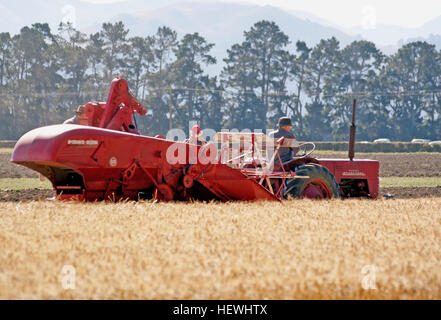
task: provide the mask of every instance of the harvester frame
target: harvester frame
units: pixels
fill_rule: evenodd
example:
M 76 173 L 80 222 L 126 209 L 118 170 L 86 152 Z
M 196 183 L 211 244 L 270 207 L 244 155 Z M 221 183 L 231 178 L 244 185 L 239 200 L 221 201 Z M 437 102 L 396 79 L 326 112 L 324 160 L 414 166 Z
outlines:
M 229 201 L 236 200 L 267 200 L 278 201 L 292 197 L 309 198 L 358 197 L 377 198 L 379 186 L 379 162 L 374 160 L 354 160 L 355 126 L 355 100 L 353 112 L 354 116 L 350 132 L 349 159 L 317 159 L 305 154 L 286 163 L 281 162 L 278 151 L 281 146 L 301 147 L 300 142 L 282 139 L 275 141 L 257 133 L 218 133 L 213 141 L 204 146 L 198 146 L 187 143 L 168 140 L 161 136 L 151 137 L 140 135 L 133 121 L 133 112 L 143 115 L 147 112 L 130 93 L 127 82 L 122 78 L 116 78 L 112 82 L 106 102 L 89 102 L 84 107 L 88 120 L 88 125 L 63 124 L 37 128 L 25 134 L 16 144 L 11 161 L 37 171 L 51 181 L 57 199 L 87 201 L 153 198 L 160 201 L 188 200 L 192 199 Z M 237 154 L 231 154 L 235 140 L 238 140 Z M 263 157 L 263 149 L 271 151 Z M 220 153 L 215 143 L 220 143 Z

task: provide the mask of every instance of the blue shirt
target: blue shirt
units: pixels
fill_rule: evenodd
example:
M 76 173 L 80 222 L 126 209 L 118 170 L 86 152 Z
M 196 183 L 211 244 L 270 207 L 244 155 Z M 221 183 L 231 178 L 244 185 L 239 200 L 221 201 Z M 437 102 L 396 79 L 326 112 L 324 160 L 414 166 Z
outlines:
M 279 130 L 274 131 L 269 134 L 269 137 L 273 138 L 277 140 L 280 138 L 284 137 L 287 139 L 296 139 L 294 135 L 294 134 L 281 128 L 277 129 Z M 282 161 L 283 162 L 290 161 L 293 157 L 293 148 L 289 147 L 280 147 L 279 152 L 280 157 Z M 278 159 L 276 156 L 276 163 Z

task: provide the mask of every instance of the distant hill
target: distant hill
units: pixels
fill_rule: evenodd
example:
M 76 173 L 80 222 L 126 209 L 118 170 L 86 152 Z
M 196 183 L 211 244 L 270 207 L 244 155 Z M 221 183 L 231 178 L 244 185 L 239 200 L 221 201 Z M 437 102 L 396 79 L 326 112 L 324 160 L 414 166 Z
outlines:
M 375 29 L 370 29 L 366 30 L 360 27 L 356 27 L 346 30 L 347 33 L 358 36 L 373 42 L 386 53 L 391 53 L 398 49 L 403 44 L 414 41 L 426 41 L 432 44 L 435 44 L 440 51 L 441 47 L 441 16 L 440 16 L 432 20 L 417 28 L 404 28 L 399 26 L 379 24 Z
M 48 22 L 52 29 L 56 30 L 59 23 L 62 19 L 73 12 L 78 28 L 83 29 L 97 22 L 101 25 L 120 13 L 129 13 L 170 4 L 178 0 L 164 0 L 153 2 L 142 0 L 127 0 L 119 2 L 109 3 L 94 3 L 77 0 L 42 0 L 38 1 L 20 0 L 0 0 L 0 32 L 4 32 L 17 33 L 24 26 L 37 22 Z
M 99 30 L 103 22 L 122 20 L 128 27 L 133 35 L 145 36 L 154 33 L 159 26 L 166 25 L 178 31 L 179 34 L 198 32 L 211 41 L 216 43 L 218 47 L 224 49 L 228 46 L 242 39 L 243 31 L 248 29 L 256 22 L 263 19 L 275 21 L 290 38 L 293 43 L 300 39 L 305 41 L 311 45 L 317 43 L 320 39 L 335 36 L 344 44 L 354 41 L 355 37 L 350 36 L 334 27 L 323 25 L 314 21 L 322 21 L 311 14 L 297 11 L 286 11 L 277 7 L 207 1 L 201 2 L 179 2 L 171 0 L 161 0 L 161 8 L 151 8 L 151 5 L 140 0 L 131 0 L 113 3 L 91 3 L 78 0 L 56 0 L 36 1 L 10 0 L 5 3 L 0 4 L 0 32 L 7 31 L 17 34 L 21 27 L 37 22 L 48 22 L 55 31 L 60 21 L 73 10 L 76 24 L 79 29 L 88 33 Z
M 234 44 L 243 41 L 243 32 L 250 29 L 253 24 L 264 19 L 276 22 L 283 32 L 287 34 L 291 41 L 290 49 L 294 51 L 296 40 L 302 40 L 313 46 L 322 39 L 334 36 L 340 41 L 343 46 L 357 39 L 333 27 L 326 27 L 318 23 L 303 19 L 278 7 L 218 2 L 185 2 L 151 10 L 142 11 L 130 14 L 121 14 L 114 17 L 112 21 L 122 20 L 131 31 L 133 35 L 143 36 L 155 33 L 158 27 L 164 25 L 169 26 L 180 34 L 198 32 L 210 42 L 215 43 L 212 53 L 218 60 L 218 68 L 226 54 L 226 50 Z M 88 32 L 98 28 L 97 24 L 87 28 Z
M 168 25 L 181 33 L 198 32 L 212 39 L 224 39 L 229 42 L 241 40 L 244 30 L 248 30 L 255 22 L 263 19 L 275 21 L 285 33 L 289 35 L 292 42 L 300 39 L 312 44 L 317 43 L 320 39 L 335 36 L 345 45 L 355 39 L 336 28 L 324 26 L 308 19 L 302 19 L 297 16 L 277 7 L 217 2 L 184 2 L 152 10 L 116 16 L 113 20 L 123 20 L 135 34 L 149 34 L 155 31 L 159 25 Z

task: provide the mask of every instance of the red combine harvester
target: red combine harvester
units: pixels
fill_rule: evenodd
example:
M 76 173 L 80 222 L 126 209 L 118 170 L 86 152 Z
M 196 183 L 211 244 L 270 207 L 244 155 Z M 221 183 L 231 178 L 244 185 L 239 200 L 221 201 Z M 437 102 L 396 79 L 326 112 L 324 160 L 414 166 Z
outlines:
M 379 187 L 379 162 L 372 160 L 354 160 L 355 122 L 354 117 L 351 129 L 348 160 L 334 159 L 316 159 L 310 156 L 315 147 L 312 143 L 279 140 L 275 143 L 263 134 L 243 133 L 217 133 L 212 142 L 201 147 L 182 142 L 176 142 L 160 137 L 141 136 L 133 122 L 133 112 L 143 115 L 147 112 L 129 92 L 127 82 L 121 78 L 116 78 L 112 82 L 106 103 L 89 103 L 84 106 L 89 125 L 64 124 L 42 127 L 26 133 L 16 144 L 11 161 L 34 170 L 51 180 L 57 199 L 65 200 L 92 201 L 98 200 L 145 199 L 154 198 L 161 201 L 188 200 L 267 200 L 279 201 L 291 197 L 318 199 L 340 197 L 344 198 L 355 197 L 377 198 Z M 278 151 L 281 146 L 298 147 L 304 154 L 286 163 L 281 163 Z M 307 152 L 308 146 L 312 146 L 312 150 Z

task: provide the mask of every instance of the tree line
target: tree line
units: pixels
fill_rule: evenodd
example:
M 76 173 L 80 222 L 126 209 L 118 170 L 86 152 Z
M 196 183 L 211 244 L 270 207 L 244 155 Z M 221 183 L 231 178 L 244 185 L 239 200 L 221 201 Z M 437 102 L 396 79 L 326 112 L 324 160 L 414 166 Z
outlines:
M 170 27 L 160 27 L 155 34 L 144 37 L 129 37 L 129 31 L 122 22 L 103 24 L 99 32 L 87 35 L 77 30 L 70 24 L 61 23 L 55 34 L 46 23 L 36 23 L 22 28 L 19 34 L 0 33 L 0 139 L 16 139 L 29 130 L 41 126 L 58 123 L 71 116 L 76 107 L 89 101 L 105 101 L 110 82 L 117 75 L 127 79 L 133 95 L 149 110 L 147 116 L 136 118 L 141 132 L 148 135 L 165 134 L 170 127 L 188 130 L 189 121 L 196 121 L 202 128 L 253 129 L 275 128 L 279 116 L 288 115 L 292 119 L 296 136 L 303 140 L 347 140 L 353 98 L 358 100 L 357 135 L 360 140 L 370 140 L 381 137 L 404 141 L 414 138 L 441 139 L 441 53 L 430 43 L 419 41 L 405 44 L 393 55 L 385 55 L 370 41 L 355 41 L 343 48 L 336 38 L 324 39 L 311 48 L 303 41 L 296 42 L 294 52 L 290 51 L 290 39 L 274 22 L 262 20 L 243 33 L 243 41 L 232 46 L 227 50 L 222 71 L 216 75 L 209 75 L 204 71 L 209 66 L 220 62 L 209 53 L 215 44 L 207 42 L 199 33 L 185 34 L 181 39 Z

